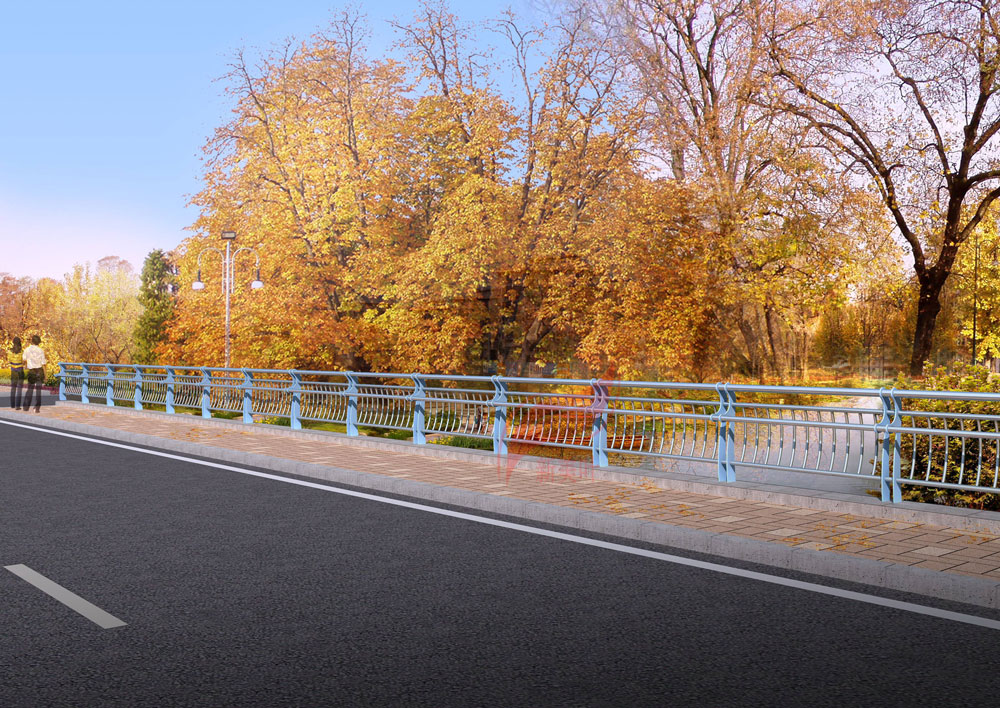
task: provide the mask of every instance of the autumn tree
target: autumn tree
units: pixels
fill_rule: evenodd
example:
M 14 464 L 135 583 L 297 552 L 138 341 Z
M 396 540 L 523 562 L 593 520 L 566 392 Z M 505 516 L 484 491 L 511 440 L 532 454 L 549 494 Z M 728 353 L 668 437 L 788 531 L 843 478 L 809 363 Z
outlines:
M 397 304 L 386 312 L 387 321 L 407 324 L 409 332 L 396 331 L 402 348 L 414 350 L 418 357 L 434 344 L 423 334 L 448 331 L 461 337 L 466 360 L 494 366 L 510 374 L 524 373 L 532 362 L 571 354 L 590 323 L 584 315 L 592 306 L 604 259 L 595 257 L 595 248 L 611 248 L 615 234 L 598 229 L 594 222 L 605 209 L 622 215 L 615 202 L 642 177 L 636 147 L 643 117 L 640 102 L 623 79 L 624 59 L 608 36 L 594 36 L 585 13 L 570 14 L 545 30 L 550 52 L 539 57 L 543 30 L 520 25 L 511 14 L 489 25 L 496 38 L 510 48 L 507 69 L 512 70 L 517 91 L 507 97 L 496 92 L 491 67 L 472 31 L 440 4 L 423 4 L 412 24 L 399 26 L 406 46 L 421 69 L 423 94 L 414 111 L 427 216 L 424 241 L 413 257 L 414 269 L 397 280 Z
M 859 204 L 858 194 L 809 155 L 807 133 L 764 100 L 768 63 L 767 20 L 776 5 L 770 0 L 615 0 L 606 4 L 603 22 L 614 28 L 635 69 L 633 79 L 649 99 L 653 120 L 647 139 L 648 147 L 674 178 L 700 194 L 707 228 L 701 236 L 711 240 L 712 270 L 718 275 L 705 314 L 716 327 L 737 332 L 727 349 L 743 372 L 760 378 L 767 372 L 783 378 L 792 366 L 803 369 L 807 354 L 802 348 L 812 311 L 832 294 L 858 242 L 851 218 Z
M 931 353 L 943 289 L 953 270 L 961 246 L 969 240 L 1000 193 L 996 135 L 1000 128 L 1000 106 L 996 99 L 1000 38 L 996 2 L 989 0 L 941 2 L 926 0 L 887 0 L 846 2 L 797 2 L 778 14 L 768 34 L 769 56 L 774 68 L 773 104 L 800 120 L 822 143 L 831 158 L 847 174 L 873 183 L 911 255 L 918 286 L 917 312 L 909 367 L 911 375 L 919 375 Z
M 139 292 L 139 280 L 128 262 L 113 256 L 100 259 L 94 269 L 89 264 L 76 266 L 66 277 L 50 302 L 43 320 L 48 330 L 66 354 L 76 361 L 127 363 L 131 361 L 134 330 L 140 315 Z
M 342 13 L 326 32 L 268 53 L 255 62 L 240 53 L 227 79 L 235 113 L 206 146 L 205 185 L 194 201 L 202 210 L 194 235 L 179 247 L 180 293 L 160 355 L 180 363 L 212 364 L 220 358 L 222 298 L 218 288 L 189 289 L 199 265 L 206 283 L 219 282 L 218 255 L 207 251 L 221 231 L 231 229 L 260 253 L 265 289 L 251 293 L 239 284 L 233 296 L 233 351 L 240 365 L 526 373 L 555 364 L 585 363 L 594 374 L 613 369 L 658 377 L 672 371 L 701 380 L 713 372 L 782 376 L 808 362 L 809 332 L 819 307 L 848 288 L 842 277 L 862 249 L 871 197 L 814 153 L 810 130 L 767 101 L 771 44 L 766 21 L 776 9 L 762 0 L 717 0 L 692 3 L 612 0 L 617 14 L 601 19 L 579 6 L 567 8 L 547 26 L 527 26 L 510 13 L 481 27 L 464 23 L 439 2 L 421 4 L 412 22 L 397 24 L 404 61 L 367 56 L 363 17 Z
M 210 337 L 204 324 L 218 320 L 218 300 L 213 293 L 189 292 L 198 254 L 224 229 L 234 229 L 243 244 L 258 245 L 266 287 L 245 301 L 233 303 L 234 354 L 245 364 L 367 368 L 365 354 L 373 327 L 365 314 L 378 307 L 382 296 L 370 287 L 371 261 L 394 249 L 400 239 L 398 221 L 413 208 L 399 193 L 407 189 L 406 130 L 402 122 L 409 108 L 403 67 L 394 61 L 368 59 L 365 48 L 367 32 L 362 17 L 348 12 L 337 17 L 328 30 L 299 45 L 287 45 L 264 56 L 256 66 L 240 52 L 227 79 L 235 105 L 233 119 L 219 129 L 206 147 L 205 188 L 193 200 L 203 211 L 195 227 L 198 234 L 181 247 L 181 295 L 165 353 L 177 357 L 199 356 L 206 364 L 222 350 L 217 337 Z
M 0 342 L 9 341 L 14 337 L 23 337 L 30 327 L 36 324 L 33 320 L 31 309 L 34 283 L 30 278 L 23 277 L 19 278 L 6 273 L 0 273 Z
M 995 211 L 991 210 L 983 223 L 957 258 L 953 274 L 960 333 L 964 337 L 970 361 L 979 363 L 1000 358 L 1000 235 Z

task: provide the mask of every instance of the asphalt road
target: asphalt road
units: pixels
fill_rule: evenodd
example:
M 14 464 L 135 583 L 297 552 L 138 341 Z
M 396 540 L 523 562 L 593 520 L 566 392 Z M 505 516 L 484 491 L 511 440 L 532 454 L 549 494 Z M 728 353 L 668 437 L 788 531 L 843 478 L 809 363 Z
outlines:
M 887 706 L 995 705 L 1000 681 L 992 662 L 1000 645 L 999 631 L 336 494 L 0 424 L 0 566 L 24 564 L 128 623 L 104 630 L 10 572 L 0 569 L 0 706 L 20 706 Z

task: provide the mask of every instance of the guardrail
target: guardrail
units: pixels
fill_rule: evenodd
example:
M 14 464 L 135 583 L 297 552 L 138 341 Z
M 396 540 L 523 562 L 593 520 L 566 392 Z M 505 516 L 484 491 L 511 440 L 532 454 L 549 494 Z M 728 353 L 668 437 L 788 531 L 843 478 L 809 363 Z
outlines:
M 913 409 L 913 401 L 974 401 L 1000 412 L 1000 395 L 976 393 L 684 383 L 378 373 L 61 363 L 59 367 L 59 398 L 78 397 L 85 403 L 163 407 L 169 414 L 185 407 L 210 418 L 213 411 L 241 414 L 243 422 L 252 424 L 255 415 L 287 419 L 293 429 L 300 429 L 304 421 L 339 423 L 351 437 L 359 435 L 359 427 L 410 431 L 414 444 L 425 444 L 430 433 L 491 440 L 495 454 L 507 454 L 510 443 L 590 451 L 594 465 L 608 466 L 610 454 L 716 462 L 719 481 L 735 482 L 737 466 L 835 475 L 880 477 L 882 501 L 902 501 L 901 484 L 1000 494 L 1000 416 L 993 414 Z M 784 397 L 805 395 L 870 400 L 871 406 L 785 404 Z

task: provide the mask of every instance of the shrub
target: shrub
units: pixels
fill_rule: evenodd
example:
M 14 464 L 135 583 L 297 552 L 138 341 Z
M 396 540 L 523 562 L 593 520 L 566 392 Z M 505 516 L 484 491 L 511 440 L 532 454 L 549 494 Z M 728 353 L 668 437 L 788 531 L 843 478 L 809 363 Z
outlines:
M 942 481 L 947 471 L 947 481 L 954 484 L 958 479 L 957 471 L 964 458 L 966 475 L 962 482 L 968 480 L 970 472 L 981 475 L 981 486 L 997 486 L 996 470 L 999 440 L 949 437 L 946 444 L 944 436 L 904 435 L 901 444 L 901 476 L 908 475 L 912 467 L 915 477 L 923 476 L 932 481 Z M 939 429 L 993 432 L 1000 432 L 1000 402 L 984 401 L 955 401 L 913 398 L 904 400 L 904 411 L 920 411 L 940 413 L 943 417 L 931 418 L 902 415 L 902 424 L 907 427 L 934 427 Z M 1000 379 L 992 377 L 985 367 L 957 363 L 951 369 L 929 365 L 924 381 L 918 384 L 900 375 L 895 388 L 990 393 L 1000 393 Z M 1000 511 L 1000 495 L 992 493 L 903 485 L 903 496 L 905 500 Z M 986 415 L 996 419 L 985 427 L 973 420 L 963 420 L 947 416 L 956 414 Z

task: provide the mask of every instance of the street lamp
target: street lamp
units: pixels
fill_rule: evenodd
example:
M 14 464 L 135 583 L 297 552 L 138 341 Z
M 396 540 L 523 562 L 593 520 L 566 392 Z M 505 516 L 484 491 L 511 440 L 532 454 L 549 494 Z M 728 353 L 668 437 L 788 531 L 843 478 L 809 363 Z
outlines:
M 230 367 L 230 298 L 234 288 L 235 280 L 235 259 L 239 253 L 245 251 L 253 253 L 255 257 L 255 279 L 250 283 L 251 290 L 257 290 L 263 287 L 263 283 L 260 278 L 260 258 L 255 248 L 249 247 L 241 247 L 231 251 L 231 242 L 235 240 L 237 234 L 231 230 L 226 230 L 221 233 L 221 237 L 226 243 L 225 252 L 211 246 L 206 247 L 199 253 L 197 261 L 198 268 L 196 280 L 192 283 L 192 290 L 200 291 L 205 289 L 205 284 L 201 278 L 201 259 L 206 251 L 212 251 L 219 254 L 222 258 L 223 269 L 222 274 L 222 291 L 225 301 L 225 369 Z

